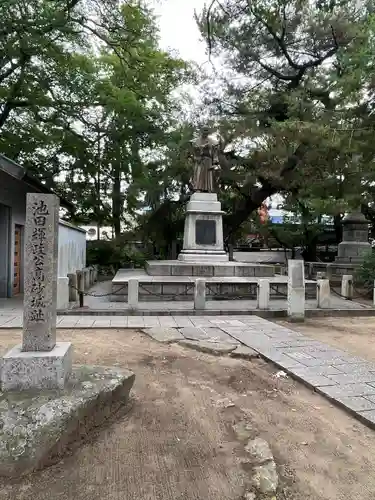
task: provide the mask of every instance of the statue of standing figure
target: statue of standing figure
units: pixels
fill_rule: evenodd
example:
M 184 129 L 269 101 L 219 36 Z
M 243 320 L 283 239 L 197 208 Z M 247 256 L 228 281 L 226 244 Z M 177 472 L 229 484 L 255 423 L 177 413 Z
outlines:
M 215 192 L 214 187 L 214 175 L 213 175 L 215 168 L 219 165 L 218 150 L 218 144 L 210 135 L 210 131 L 209 127 L 204 127 L 202 130 L 200 135 L 197 140 L 193 142 L 194 150 L 194 168 L 192 182 L 194 192 L 198 192 L 211 193 Z

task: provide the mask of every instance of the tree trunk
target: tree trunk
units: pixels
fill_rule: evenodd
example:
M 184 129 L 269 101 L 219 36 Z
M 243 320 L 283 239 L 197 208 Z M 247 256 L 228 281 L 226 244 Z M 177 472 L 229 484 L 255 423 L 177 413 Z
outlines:
M 339 215 L 335 215 L 333 219 L 334 225 L 335 234 L 336 238 L 336 243 L 339 244 L 342 240 L 342 225 L 341 221 L 342 219 L 340 213 Z
M 97 204 L 94 212 L 96 212 L 97 224 L 97 239 L 99 242 L 100 238 L 100 229 L 102 220 L 101 213 L 101 182 L 100 178 L 101 170 L 101 158 L 100 137 L 100 133 L 98 129 L 97 136 L 98 145 L 97 143 L 98 164 L 98 168 L 96 180 L 97 202 Z
M 9 117 L 12 107 L 10 103 L 8 102 L 6 102 L 3 106 L 2 111 L 0 114 L 0 131 Z
M 121 221 L 122 209 L 121 186 L 121 172 L 120 165 L 117 161 L 113 168 L 113 184 L 112 203 L 112 207 L 113 225 L 116 238 L 120 237 L 121 233 Z
M 317 258 L 317 250 L 316 241 L 310 240 L 306 242 L 306 245 L 302 253 L 302 254 L 304 261 L 311 262 L 316 262 Z

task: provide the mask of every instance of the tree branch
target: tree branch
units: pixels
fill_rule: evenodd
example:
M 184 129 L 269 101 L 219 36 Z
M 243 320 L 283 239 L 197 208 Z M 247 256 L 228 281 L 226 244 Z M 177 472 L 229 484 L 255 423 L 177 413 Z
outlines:
M 240 207 L 233 213 L 225 217 L 224 218 L 224 224 L 225 240 L 228 241 L 233 233 L 245 222 L 253 211 L 259 208 L 266 199 L 280 191 L 282 188 L 284 183 L 288 183 L 291 179 L 294 171 L 305 155 L 308 150 L 308 142 L 302 142 L 297 148 L 292 155 L 289 156 L 285 162 L 280 172 L 280 182 L 263 179 L 262 182 L 262 186 L 253 190 L 250 196 L 243 196 Z
M 271 25 L 266 21 L 258 14 L 257 14 L 255 9 L 251 7 L 251 2 L 252 1 L 248 0 L 248 6 L 250 11 L 258 22 L 260 22 L 267 30 L 279 47 L 282 53 L 292 68 L 298 70 L 305 69 L 305 65 L 301 65 L 297 63 L 295 63 L 288 52 L 284 42 L 285 34 L 285 8 L 284 11 L 284 25 L 281 38 L 279 37 L 273 29 Z

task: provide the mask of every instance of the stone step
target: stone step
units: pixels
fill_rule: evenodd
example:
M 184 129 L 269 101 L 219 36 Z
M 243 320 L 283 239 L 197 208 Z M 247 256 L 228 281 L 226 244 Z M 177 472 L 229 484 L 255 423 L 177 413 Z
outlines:
M 147 274 L 151 276 L 169 276 L 212 277 L 273 277 L 275 273 L 275 269 L 273 265 L 238 262 L 233 261 L 229 262 L 219 262 L 211 265 L 206 262 L 185 262 L 176 260 L 174 261 L 147 261 L 145 268 Z

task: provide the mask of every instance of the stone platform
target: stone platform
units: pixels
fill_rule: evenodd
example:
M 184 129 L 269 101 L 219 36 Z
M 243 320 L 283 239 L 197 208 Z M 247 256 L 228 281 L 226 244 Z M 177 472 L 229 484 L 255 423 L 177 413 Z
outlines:
M 17 477 L 34 471 L 59 460 L 67 446 L 79 442 L 91 429 L 99 425 L 113 413 L 126 404 L 136 376 L 131 371 L 99 367 L 80 367 L 74 369 L 63 391 L 56 390 L 9 392 L 0 394 L 0 476 Z
M 151 276 L 142 270 L 136 270 L 120 269 L 112 281 L 112 289 L 111 302 L 126 302 L 128 293 L 128 281 L 131 279 L 137 279 L 139 284 L 139 301 L 159 301 L 172 300 L 181 301 L 192 300 L 194 295 L 195 281 L 203 275 L 191 276 Z M 255 277 L 225 276 L 219 277 L 206 277 L 206 300 L 232 300 L 238 298 L 250 300 L 256 298 L 259 278 Z M 271 298 L 285 298 L 287 293 L 287 286 L 288 278 L 285 276 L 272 276 L 267 278 L 270 282 L 270 294 Z M 316 282 L 311 280 L 306 280 L 306 298 L 316 298 Z
M 271 265 L 267 265 L 232 261 L 216 263 L 211 264 L 206 261 L 187 262 L 175 260 L 168 261 L 157 260 L 146 262 L 145 270 L 148 275 L 153 276 L 179 276 L 202 277 L 273 277 L 275 273 L 275 268 Z

